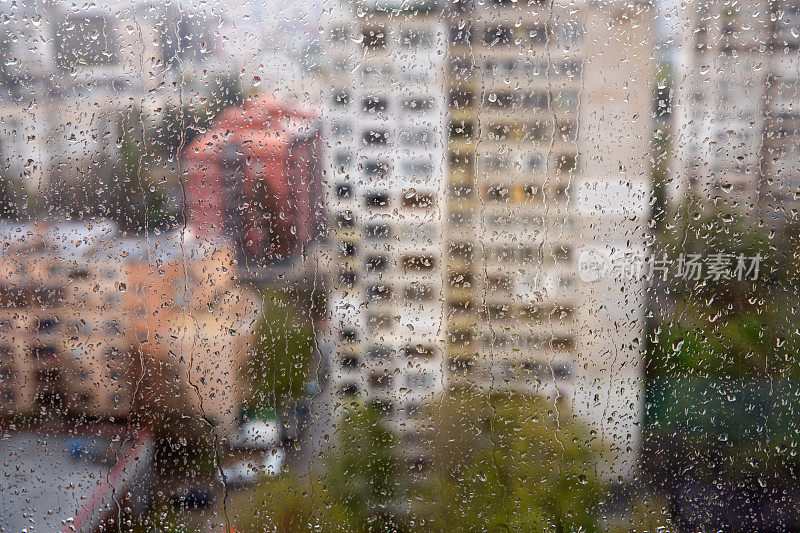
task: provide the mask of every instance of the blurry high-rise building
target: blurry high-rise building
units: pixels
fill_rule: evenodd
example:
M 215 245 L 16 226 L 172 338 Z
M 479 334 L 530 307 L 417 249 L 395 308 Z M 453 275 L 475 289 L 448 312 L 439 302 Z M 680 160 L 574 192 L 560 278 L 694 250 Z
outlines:
M 334 275 L 332 376 L 340 392 L 388 399 L 393 407 L 413 406 L 438 389 L 463 386 L 541 393 L 567 403 L 599 427 L 622 463 L 637 446 L 642 412 L 641 345 L 644 322 L 644 283 L 629 271 L 645 254 L 653 66 L 651 51 L 652 9 L 645 2 L 572 2 L 540 3 L 495 1 L 388 5 L 346 2 L 329 20 L 323 40 L 327 45 L 331 89 L 326 99 L 328 174 Z M 608 264 L 599 279 L 580 271 L 589 258 Z
M 444 202 L 446 162 L 445 29 L 438 11 L 412 3 L 401 15 L 366 4 L 342 4 L 330 16 L 325 37 L 331 90 L 324 96 L 325 129 L 323 139 L 330 226 L 328 236 L 333 257 L 333 289 L 329 299 L 334 350 L 331 376 L 335 389 L 344 394 L 362 394 L 385 407 L 400 424 L 412 410 L 443 387 L 444 344 L 446 333 L 443 296 L 446 265 L 444 259 Z
M 449 22 L 449 95 L 450 107 L 447 214 L 448 284 L 446 292 L 448 315 L 447 380 L 452 386 L 460 381 L 477 381 L 491 387 L 538 391 L 572 404 L 573 409 L 598 427 L 621 461 L 637 446 L 642 409 L 641 340 L 644 324 L 644 284 L 630 270 L 644 257 L 649 180 L 648 150 L 651 124 L 652 48 L 652 9 L 646 2 L 556 2 L 552 4 L 496 1 L 471 5 L 458 2 Z M 585 270 L 594 256 L 612 265 L 597 280 Z
M 96 174 L 104 162 L 118 158 L 123 135 L 145 135 L 140 148 L 146 151 L 154 142 L 152 131 L 170 108 L 196 106 L 214 85 L 228 77 L 238 79 L 241 72 L 247 86 L 264 74 L 263 50 L 246 40 L 247 32 L 227 24 L 222 35 L 218 28 L 225 17 L 203 4 L 180 8 L 168 2 L 114 0 L 91 4 L 62 0 L 47 1 L 23 0 L 7 4 L 0 26 L 0 172 L 5 179 L 14 180 L 31 192 L 46 193 L 47 188 Z M 234 52 L 222 44 L 229 41 L 248 45 Z M 122 120 L 125 113 L 131 114 L 143 124 Z
M 705 206 L 748 212 L 778 222 L 796 217 L 800 187 L 800 159 L 797 139 L 800 116 L 800 59 L 798 55 L 800 22 L 800 2 L 758 0 L 749 2 L 701 1 L 690 2 L 680 10 L 677 40 L 681 45 L 675 63 L 675 88 L 676 96 L 672 201 L 679 204 L 691 195 Z

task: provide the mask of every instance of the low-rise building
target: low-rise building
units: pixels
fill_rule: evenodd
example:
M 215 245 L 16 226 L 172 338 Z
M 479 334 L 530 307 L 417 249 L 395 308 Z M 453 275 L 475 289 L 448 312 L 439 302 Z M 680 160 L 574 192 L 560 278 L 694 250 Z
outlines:
M 163 408 L 193 414 L 231 430 L 237 415 L 242 387 L 237 387 L 261 306 L 254 293 L 236 283 L 233 248 L 223 243 L 201 242 L 187 235 L 172 234 L 158 237 L 121 238 L 110 223 L 64 224 L 4 226 L 0 271 L 0 412 L 5 415 L 28 412 L 56 407 L 76 416 L 119 419 L 128 417 L 138 405 L 146 412 L 159 412 Z
M 0 443 L 0 448 L 4 461 L 0 468 L 0 531 L 53 532 L 71 532 L 90 533 L 108 530 L 103 527 L 113 523 L 121 513 L 127 516 L 136 516 L 146 510 L 151 487 L 154 446 L 152 437 L 146 432 L 119 435 L 111 428 L 89 431 L 84 428 L 73 429 L 69 434 L 53 428 L 38 428 L 39 432 L 27 431 L 7 433 Z M 44 429 L 48 435 L 47 440 L 40 437 Z
M 321 175 L 318 114 L 312 109 L 266 97 L 253 97 L 240 106 L 224 110 L 209 131 L 193 140 L 183 154 L 187 177 L 187 200 L 190 226 L 201 235 L 233 237 L 239 253 L 249 260 L 280 259 L 296 254 L 321 232 L 321 213 L 322 179 Z

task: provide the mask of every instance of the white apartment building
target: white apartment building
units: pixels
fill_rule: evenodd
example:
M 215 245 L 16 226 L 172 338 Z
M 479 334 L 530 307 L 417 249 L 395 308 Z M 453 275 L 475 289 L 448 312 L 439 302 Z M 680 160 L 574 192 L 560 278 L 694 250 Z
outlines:
M 518 390 L 538 393 L 568 404 L 599 432 L 604 443 L 612 448 L 611 472 L 632 473 L 643 414 L 642 346 L 646 281 L 622 273 L 623 265 L 644 256 L 650 186 L 648 150 L 651 132 L 652 10 L 648 3 L 632 2 L 531 4 L 501 1 L 428 4 L 414 11 L 407 3 L 388 9 L 391 16 L 370 9 L 366 3 L 344 4 L 325 28 L 331 92 L 326 99 L 326 151 L 329 186 L 330 244 L 340 255 L 333 263 L 331 376 L 338 390 L 403 405 L 443 387 L 476 386 L 489 390 Z M 419 125 L 437 143 L 422 151 L 440 173 L 435 186 L 414 185 L 416 197 L 433 192 L 430 230 L 418 235 L 406 228 L 408 185 L 404 182 L 393 193 L 389 185 L 405 177 L 406 161 L 417 152 L 402 142 L 423 106 L 405 104 L 417 87 L 394 74 L 399 66 L 399 74 L 446 71 L 438 86 L 426 85 L 423 95 L 435 103 L 447 98 L 446 110 L 434 105 Z M 588 256 L 616 268 L 595 281 L 581 271 Z M 408 335 L 407 309 L 418 322 L 434 343 Z M 419 54 L 435 52 L 444 63 L 407 55 L 403 45 L 411 42 Z M 377 88 L 356 75 L 367 71 L 386 73 Z M 424 277 L 407 267 L 410 258 L 432 265 Z M 388 141 L 375 149 L 364 132 L 381 131 Z M 396 364 L 375 367 L 375 349 L 382 349 Z M 415 396 L 414 381 L 421 374 L 431 387 Z M 418 281 L 431 287 L 414 291 Z M 410 40 L 409 25 L 419 28 Z
M 774 1 L 730 2 L 705 0 L 690 2 L 681 8 L 677 40 L 680 44 L 675 64 L 674 148 L 672 200 L 676 205 L 692 194 L 703 206 L 742 211 L 778 221 L 795 218 L 800 186 L 800 154 L 797 141 L 800 99 L 800 37 L 800 3 L 793 1 Z
M 262 42 L 252 39 L 252 27 L 230 19 L 220 26 L 222 15 L 212 13 L 210 5 L 179 9 L 167 3 L 144 0 L 119 0 L 90 4 L 69 0 L 57 0 L 43 5 L 35 0 L 22 0 L 8 6 L 9 17 L 0 24 L 0 58 L 5 79 L 0 88 L 0 168 L 6 176 L 21 182 L 30 191 L 44 191 L 55 178 L 73 179 L 92 172 L 103 158 L 113 160 L 117 155 L 122 113 L 140 110 L 149 128 L 155 126 L 169 107 L 196 106 L 217 78 L 241 76 L 249 89 L 264 68 L 263 50 L 253 47 Z M 244 16 L 236 10 L 231 10 L 230 17 Z M 239 48 L 234 53 L 228 42 Z
M 399 424 L 404 424 L 410 411 L 442 389 L 445 328 L 443 294 L 444 265 L 443 242 L 446 101 L 444 92 L 445 32 L 437 14 L 416 13 L 397 16 L 363 5 L 343 3 L 327 17 L 327 56 L 331 88 L 324 96 L 325 131 L 323 139 L 330 224 L 328 238 L 332 248 L 332 290 L 329 300 L 331 319 L 331 377 L 334 389 L 346 395 L 357 394 L 381 403 Z

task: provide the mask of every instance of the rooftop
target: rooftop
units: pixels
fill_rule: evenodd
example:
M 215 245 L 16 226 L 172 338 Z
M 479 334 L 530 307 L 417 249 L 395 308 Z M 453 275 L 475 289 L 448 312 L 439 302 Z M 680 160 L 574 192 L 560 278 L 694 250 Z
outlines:
M 0 479 L 0 531 L 52 532 L 69 530 L 78 531 L 94 531 L 113 505 L 112 492 L 119 494 L 127 490 L 145 489 L 141 479 L 150 466 L 152 458 L 152 443 L 147 435 L 137 435 L 131 443 L 116 441 L 110 438 L 96 436 L 80 436 L 42 432 L 4 432 L 0 438 L 0 454 L 3 458 Z M 114 451 L 123 448 L 115 457 Z

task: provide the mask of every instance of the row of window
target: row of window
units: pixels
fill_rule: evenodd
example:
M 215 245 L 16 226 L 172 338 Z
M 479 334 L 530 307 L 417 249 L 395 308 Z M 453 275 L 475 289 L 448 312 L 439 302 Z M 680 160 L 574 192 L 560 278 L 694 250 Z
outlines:
M 329 29 L 328 34 L 329 43 L 343 43 L 349 40 L 362 43 L 365 48 L 380 48 L 385 47 L 391 42 L 389 30 L 379 26 L 367 27 L 356 33 L 352 33 L 350 26 L 337 26 Z M 396 33 L 396 44 L 403 48 L 431 48 L 436 41 L 436 34 L 429 29 L 421 28 L 405 28 Z
M 548 45 L 558 49 L 568 50 L 581 45 L 584 39 L 583 27 L 575 23 L 552 25 L 543 23 L 516 27 L 512 25 L 493 25 L 479 29 L 472 25 L 453 26 L 448 31 L 448 44 L 453 45 L 482 44 L 489 47 L 508 46 L 512 44 L 518 45 L 539 46 Z M 397 34 L 385 26 L 377 25 L 363 28 L 355 33 L 347 26 L 338 26 L 330 29 L 327 36 L 332 43 L 343 43 L 349 40 L 361 43 L 364 48 L 370 50 L 385 49 L 393 45 L 408 49 L 425 49 L 433 47 L 437 40 L 434 32 L 428 29 L 412 28 L 401 29 Z
M 549 167 L 546 154 L 538 152 L 523 154 L 489 154 L 482 156 L 483 168 L 488 171 L 502 171 L 525 170 L 539 173 L 546 172 L 548 168 L 560 172 L 569 171 L 571 166 L 577 165 L 577 157 L 573 154 L 557 154 L 552 156 Z M 431 175 L 435 167 L 430 160 L 422 159 L 409 159 L 400 163 L 399 168 L 400 174 L 407 177 L 418 177 Z M 358 166 L 365 177 L 382 179 L 388 177 L 392 171 L 392 165 L 384 160 L 368 160 Z M 450 169 L 455 172 L 466 172 L 471 173 L 475 171 L 474 159 L 471 154 L 462 154 L 452 152 L 449 159 Z M 346 173 L 349 169 L 352 162 L 352 156 L 346 152 L 339 152 L 336 157 L 336 163 L 340 173 Z M 341 194 L 336 194 L 341 198 L 351 198 L 350 190 L 345 188 Z
M 548 363 L 533 360 L 529 360 L 519 364 L 511 362 L 507 362 L 495 363 L 491 371 L 496 374 L 498 378 L 506 380 L 512 380 L 527 379 L 531 374 L 541 384 L 550 382 L 554 378 L 559 381 L 568 380 L 572 373 L 572 364 L 565 361 L 556 361 Z
M 401 129 L 397 134 L 399 143 L 403 146 L 414 147 L 427 147 L 431 146 L 435 138 L 433 131 L 428 128 L 411 126 Z M 364 146 L 384 146 L 388 144 L 390 136 L 388 130 L 378 129 L 363 130 L 360 137 Z M 341 121 L 333 121 L 330 128 L 331 135 L 335 138 L 340 138 L 349 136 L 353 130 L 349 123 Z
M 408 257 L 401 260 L 401 267 L 404 268 L 406 273 L 425 272 L 430 272 L 433 268 L 433 259 L 426 257 L 414 258 Z M 359 275 L 353 270 L 343 270 L 339 272 L 336 280 L 339 287 L 351 290 L 354 289 L 356 284 L 359 280 Z M 416 294 L 424 295 L 425 288 L 414 289 L 414 291 L 421 291 Z M 383 322 L 383 318 L 379 317 L 375 317 L 378 322 Z M 394 322 L 392 317 L 387 317 L 388 322 Z M 414 301 L 417 297 L 415 294 L 414 297 L 408 299 Z
M 521 306 L 514 306 L 508 303 L 496 304 L 484 304 L 477 306 L 476 311 L 487 320 L 496 321 L 523 319 L 527 321 L 538 321 L 545 320 L 565 322 L 571 321 L 574 317 L 574 311 L 572 307 L 558 305 L 547 308 L 538 305 L 534 306 L 527 305 Z M 492 333 L 493 338 L 502 338 L 502 332 L 496 331 Z
M 430 224 L 426 223 L 404 226 L 396 230 L 392 225 L 382 223 L 368 223 L 363 226 L 361 234 L 365 240 L 372 241 L 385 241 L 392 238 L 418 242 L 434 240 L 437 235 L 436 228 Z M 342 211 L 336 217 L 336 226 L 342 228 L 353 228 L 356 226 L 355 221 L 355 215 L 350 211 Z
M 516 281 L 517 277 L 509 274 L 497 273 L 490 273 L 477 279 L 485 279 L 487 291 L 492 292 L 509 293 L 515 290 L 517 285 Z M 476 286 L 476 277 L 471 271 L 467 270 L 450 271 L 447 276 L 447 284 L 449 288 L 458 289 L 471 289 Z M 571 247 L 567 245 L 556 245 L 549 252 L 548 257 L 554 261 L 566 261 L 571 259 L 572 253 Z M 570 274 L 564 274 L 558 277 L 559 286 L 562 288 L 571 288 L 574 284 L 574 277 Z M 530 282 L 526 282 L 527 285 L 532 286 Z M 545 248 L 541 251 L 545 253 Z M 537 264 L 541 264 L 540 260 Z
M 490 79 L 503 79 L 514 77 L 521 83 L 542 83 L 536 78 L 545 77 L 552 83 L 557 83 L 580 79 L 583 69 L 583 62 L 579 59 L 552 59 L 548 60 L 538 59 L 487 59 L 477 66 L 481 71 L 481 76 Z M 364 85 L 394 83 L 404 81 L 428 85 L 436 80 L 438 70 L 418 65 L 405 66 L 401 68 L 385 64 L 362 64 L 356 65 L 349 59 L 342 58 L 331 61 L 331 73 L 335 76 L 351 79 L 354 72 Z M 456 57 L 449 61 L 448 72 L 453 81 L 469 80 L 476 73 L 476 66 L 472 58 Z M 365 111 L 369 110 L 368 105 Z
M 560 120 L 554 129 L 548 120 L 536 119 L 524 121 L 493 121 L 482 126 L 483 140 L 494 141 L 509 141 L 541 143 L 552 140 L 559 140 L 570 143 L 577 141 L 578 123 L 574 120 Z M 402 129 L 397 134 L 400 145 L 411 147 L 430 147 L 436 137 L 430 128 L 411 127 Z M 390 142 L 390 132 L 384 129 L 374 128 L 361 131 L 360 139 L 363 146 L 376 147 L 387 146 Z M 474 139 L 477 132 L 476 124 L 470 120 L 452 120 L 449 126 L 449 135 L 451 139 Z M 331 133 L 334 138 L 340 138 L 350 136 L 353 130 L 348 122 L 336 121 L 331 124 Z
M 472 262 L 476 255 L 485 254 L 488 261 L 505 262 L 525 262 L 542 261 L 545 256 L 557 260 L 569 260 L 573 255 L 571 246 L 562 244 L 537 246 L 528 246 L 517 244 L 478 244 L 466 242 L 452 242 L 448 244 L 448 257 Z
M 516 285 L 514 281 L 515 277 L 507 274 L 490 274 L 485 276 L 487 292 L 509 293 L 515 289 Z M 447 288 L 452 289 L 474 289 L 476 279 L 473 273 L 469 271 L 454 271 L 447 274 Z M 406 272 L 413 271 L 427 271 L 432 270 L 435 264 L 434 259 L 428 256 L 404 256 L 401 261 L 400 265 Z M 352 270 L 345 270 L 339 273 L 338 280 L 343 287 L 354 288 L 359 276 Z M 562 246 L 555 249 L 550 256 L 557 261 L 568 259 L 571 251 L 568 247 Z M 570 289 L 575 284 L 575 278 L 569 274 L 565 274 L 558 277 L 559 288 Z M 373 297 L 387 296 L 391 296 L 391 289 L 381 284 L 382 289 L 376 285 L 368 289 Z M 535 318 L 539 315 L 531 315 L 533 309 L 527 309 L 524 314 L 530 318 Z M 456 304 L 458 311 L 470 311 L 468 307 L 463 308 L 458 307 L 462 304 Z
M 569 201 L 569 185 L 562 183 L 551 184 L 547 192 L 542 184 L 534 183 L 520 183 L 518 184 L 495 184 L 486 188 L 482 199 L 487 203 L 506 204 L 520 204 L 543 205 L 547 203 L 556 203 Z M 471 200 L 475 195 L 475 188 L 470 185 L 456 184 L 449 184 L 448 189 L 449 199 L 457 201 Z
M 528 142 L 540 144 L 552 141 L 561 141 L 567 143 L 576 143 L 578 128 L 577 121 L 571 120 L 559 121 L 554 129 L 549 121 L 541 119 L 535 119 L 522 122 L 512 121 L 493 121 L 481 125 L 482 139 L 486 141 L 513 141 L 523 143 Z M 475 122 L 468 120 L 455 120 L 450 122 L 449 134 L 451 139 L 457 140 L 474 139 L 478 131 Z M 369 145 L 365 137 L 365 143 Z
M 501 274 L 494 273 L 485 276 L 487 292 L 508 293 L 514 291 L 516 286 L 515 277 L 508 274 Z M 433 256 L 403 256 L 398 265 L 406 272 L 423 272 L 433 270 L 436 264 Z M 475 287 L 476 277 L 471 271 L 466 270 L 450 271 L 446 277 L 447 287 L 451 289 L 471 289 Z M 550 249 L 540 251 L 533 248 L 529 249 L 532 257 L 546 254 L 554 261 L 566 261 L 571 260 L 572 248 L 566 245 L 558 245 Z M 406 287 L 405 298 L 411 300 L 423 299 L 433 294 L 433 286 L 424 284 L 411 284 Z M 369 299 L 387 299 L 391 297 L 393 291 L 389 285 L 381 283 L 367 287 L 366 291 Z M 358 280 L 358 274 L 352 270 L 339 271 L 338 280 L 340 286 L 354 288 Z M 571 289 L 574 285 L 574 275 L 567 273 L 559 274 L 557 280 L 559 289 Z M 390 268 L 389 261 L 384 258 L 370 257 L 366 261 L 373 261 L 372 272 L 378 267 L 386 270 Z M 342 243 L 343 255 L 355 255 L 356 245 L 352 243 Z M 469 311 L 465 307 L 459 311 Z M 529 308 L 525 313 L 533 312 Z M 536 264 L 541 264 L 541 258 Z
M 539 110 L 548 110 L 552 108 L 561 111 L 573 111 L 577 109 L 579 100 L 578 93 L 571 90 L 567 90 L 551 93 L 546 90 L 536 90 L 519 92 L 503 91 L 492 91 L 485 95 L 483 103 L 483 108 L 494 109 L 506 109 L 519 108 Z
M 406 389 L 411 392 L 421 389 L 428 389 L 436 384 L 438 380 L 434 374 L 426 372 L 414 372 L 412 373 L 403 373 L 400 383 Z M 385 371 L 374 371 L 368 375 L 368 385 L 371 390 L 382 390 L 393 389 L 395 382 L 394 376 Z M 360 362 L 357 359 L 347 355 L 341 362 L 341 368 L 348 370 L 354 370 L 360 366 Z M 350 394 L 353 394 L 352 390 L 348 389 Z
M 549 224 L 567 231 L 571 230 L 573 226 L 573 221 L 567 218 L 553 220 L 549 220 L 537 214 L 504 213 L 489 213 L 484 216 L 484 228 L 494 230 L 501 230 L 522 227 L 529 231 L 540 232 L 545 224 Z M 377 223 L 378 224 L 365 224 L 362 233 L 365 239 L 370 240 L 384 241 L 394 237 L 394 233 L 389 225 Z M 436 236 L 434 228 L 426 226 L 415 228 L 404 228 L 403 232 L 397 234 L 397 238 L 402 236 L 410 240 L 433 240 Z M 456 226 L 469 225 L 473 223 L 474 213 L 467 211 L 452 211 L 447 214 L 447 220 L 450 225 Z M 334 217 L 334 226 L 341 229 L 356 228 L 356 218 L 352 211 L 342 211 Z M 564 195 L 567 189 L 563 189 Z
M 420 255 L 405 255 L 399 260 L 399 265 L 405 272 L 418 271 L 429 271 L 434 269 L 436 264 L 435 258 L 430 255 L 422 254 Z M 338 252 L 341 257 L 353 257 L 357 255 L 358 251 L 358 247 L 356 243 L 345 241 L 340 241 L 338 247 Z
M 531 385 L 532 381 L 539 385 L 549 383 L 553 377 L 560 382 L 569 379 L 572 372 L 572 365 L 568 362 L 561 361 L 549 363 L 533 360 L 520 363 L 503 362 L 497 365 L 496 371 L 502 379 L 509 381 L 523 381 Z M 448 358 L 446 367 L 448 372 L 457 375 L 469 375 L 475 372 L 476 366 L 472 359 L 462 358 Z M 413 374 L 406 381 L 406 386 L 410 389 L 430 387 L 436 383 L 436 377 L 427 373 Z M 388 388 L 391 383 L 389 375 L 376 373 L 369 376 L 369 386 L 371 390 L 378 391 Z M 360 392 L 359 385 L 353 382 L 349 382 L 341 385 L 338 391 L 340 395 L 347 397 L 359 396 Z M 392 401 L 372 401 L 386 416 L 395 413 L 395 406 Z M 359 364 L 357 360 L 343 359 L 342 366 L 347 369 L 356 369 Z M 418 411 L 417 405 L 411 404 L 405 408 L 410 415 Z
M 536 82 L 538 77 L 549 77 L 551 81 L 576 80 L 580 78 L 583 70 L 583 62 L 579 59 L 552 59 L 548 60 L 542 59 L 507 59 L 494 58 L 485 60 L 477 66 L 480 71 L 481 76 L 488 79 L 517 77 L 521 83 Z M 476 64 L 470 57 L 455 57 L 450 60 L 448 68 L 449 75 L 456 80 L 466 80 L 476 74 Z
M 483 44 L 488 47 L 509 46 L 513 44 L 520 46 L 530 45 L 537 46 L 547 45 L 560 50 L 568 50 L 582 44 L 584 39 L 584 32 L 583 27 L 575 23 L 552 25 L 544 23 L 539 23 L 531 25 L 521 26 L 509 25 L 494 25 L 480 29 L 470 25 L 451 28 L 449 34 L 451 44 Z M 480 39 L 476 39 L 479 35 Z
M 538 172 L 544 172 L 548 169 L 547 156 L 538 152 L 518 156 L 505 154 L 491 154 L 483 157 L 484 166 L 487 170 L 508 171 L 516 169 Z M 555 169 L 559 161 L 563 160 L 563 156 L 556 155 L 552 160 L 549 168 Z
M 569 185 L 562 183 L 552 184 L 547 192 L 542 184 L 532 183 L 521 183 L 519 184 L 494 184 L 486 188 L 484 197 L 487 202 L 494 203 L 511 203 L 513 202 L 531 204 L 542 204 L 546 201 L 560 202 L 568 200 L 568 193 Z M 472 191 L 467 191 L 463 194 L 471 195 Z
M 89 268 L 83 267 L 69 270 L 57 260 L 51 260 L 46 268 L 47 273 L 53 276 L 59 276 L 65 273 L 71 281 L 90 279 L 93 275 Z M 36 259 L 24 260 L 26 258 L 20 258 L 24 261 L 13 261 L 13 265 L 11 269 L 14 275 L 25 277 L 36 272 L 36 267 L 42 263 Z M 95 269 L 95 274 L 98 279 L 105 279 L 112 280 L 119 277 L 119 271 L 115 269 Z
M 491 213 L 484 215 L 481 227 L 487 230 L 506 231 L 523 231 L 528 234 L 541 234 L 545 225 L 555 230 L 570 231 L 573 229 L 573 223 L 569 219 L 553 224 L 542 215 L 535 213 L 522 213 L 508 212 L 504 210 L 502 213 Z M 459 225 L 459 219 L 472 218 L 472 213 L 456 212 L 451 214 L 451 219 L 455 219 L 455 224 Z
M 546 228 L 565 232 L 572 231 L 574 227 L 574 222 L 570 217 L 554 216 L 549 215 L 558 215 L 552 212 L 546 216 L 539 214 L 490 213 L 481 217 L 479 231 L 483 229 L 500 231 L 523 230 L 528 235 L 541 233 Z M 465 209 L 459 209 L 451 204 L 455 208 L 449 211 L 446 216 L 447 225 L 455 230 L 465 227 L 473 227 L 478 214 L 472 206 Z
M 394 67 L 386 63 L 376 64 L 362 63 L 355 64 L 350 58 L 339 58 L 332 61 L 330 65 L 332 76 L 344 78 L 352 81 L 352 76 L 355 72 L 363 85 L 384 85 L 388 83 L 394 83 L 405 82 L 424 85 L 436 81 L 439 71 L 422 62 L 409 64 L 402 67 Z
M 434 108 L 436 103 L 433 97 L 424 96 L 406 97 L 399 100 L 398 107 L 405 113 L 424 113 Z M 385 113 L 391 110 L 391 103 L 389 97 L 382 95 L 372 95 L 361 98 L 360 109 L 366 113 Z M 334 107 L 348 107 L 352 99 L 349 89 L 341 89 L 334 92 L 331 97 L 331 102 Z
M 59 351 L 56 346 L 47 344 L 38 344 L 30 347 L 30 357 L 34 359 L 43 360 L 49 360 L 56 357 Z M 3 345 L 0 348 L 0 360 L 6 360 L 13 359 L 14 351 L 11 346 Z M 104 357 L 110 361 L 116 360 L 119 356 L 120 352 L 116 347 L 109 347 L 104 352 Z M 81 345 L 70 353 L 76 359 L 82 359 L 86 354 L 87 346 Z M 109 332 L 117 332 L 117 325 L 113 323 L 107 323 Z
M 50 345 L 35 345 L 30 348 L 30 357 L 37 360 L 46 361 L 55 358 L 58 353 L 57 347 Z M 5 359 L 13 358 L 14 351 L 12 347 L 8 346 L 0 346 L 0 358 Z
M 436 136 L 430 128 L 409 126 L 399 130 L 397 135 L 399 144 L 404 147 L 415 148 L 429 148 L 433 146 Z M 336 121 L 331 126 L 331 132 L 333 136 L 339 138 L 349 136 L 352 132 L 350 124 Z M 347 153 L 340 156 L 337 155 L 336 163 L 339 170 L 343 172 L 352 159 Z M 379 145 L 384 144 L 379 141 L 375 144 L 372 144 L 372 138 L 370 137 L 365 141 L 373 145 Z
M 410 210 L 427 210 L 436 206 L 436 196 L 431 193 L 426 193 L 414 191 L 410 191 L 398 195 L 399 197 L 399 203 L 395 206 L 392 202 L 390 193 L 381 192 L 372 192 L 365 194 L 363 202 L 364 206 L 376 210 L 389 209 L 393 207 L 399 207 Z M 342 228 L 350 228 L 355 227 L 355 221 L 353 215 L 346 213 L 339 213 L 334 220 L 335 227 Z M 349 184 L 341 184 L 337 186 L 337 194 L 340 199 L 348 199 L 353 197 L 353 186 Z
M 514 350 L 538 350 L 549 349 L 555 351 L 571 351 L 576 347 L 576 341 L 574 335 L 564 334 L 565 335 L 556 334 L 546 338 L 536 335 L 516 335 L 506 334 L 502 330 L 498 332 L 489 332 L 479 336 L 471 329 L 465 328 L 450 330 L 446 338 L 451 345 L 466 346 L 479 342 L 486 347 L 499 348 Z
M 427 345 L 422 345 L 406 346 L 397 351 L 385 345 L 379 344 L 374 344 L 365 349 L 365 356 L 370 360 L 375 360 L 384 361 L 389 359 L 398 354 L 406 358 L 426 360 L 435 356 L 437 352 L 433 346 Z M 359 335 L 356 329 L 346 328 L 339 331 L 339 339 L 344 342 L 349 343 L 356 343 L 360 341 Z
M 398 171 L 400 175 L 409 178 L 418 178 L 428 177 L 432 175 L 434 171 L 434 166 L 433 162 L 427 159 L 410 159 L 400 162 Z M 392 165 L 386 161 L 380 160 L 369 160 L 358 166 L 365 177 L 375 179 L 384 179 L 388 178 L 392 171 Z M 346 189 L 343 189 L 342 194 L 336 193 L 341 198 L 350 198 Z M 342 173 L 346 172 L 347 167 L 342 166 L 338 169 Z M 349 159 L 345 160 L 349 165 Z
M 431 301 L 437 297 L 437 292 L 433 285 L 424 283 L 414 282 L 404 285 L 401 294 L 406 301 Z M 365 287 L 365 296 L 368 301 L 373 301 L 388 300 L 392 298 L 394 293 L 391 285 L 383 283 L 376 283 Z M 373 257 L 366 261 L 368 265 L 367 271 L 384 271 L 389 269 L 388 260 L 384 257 Z

